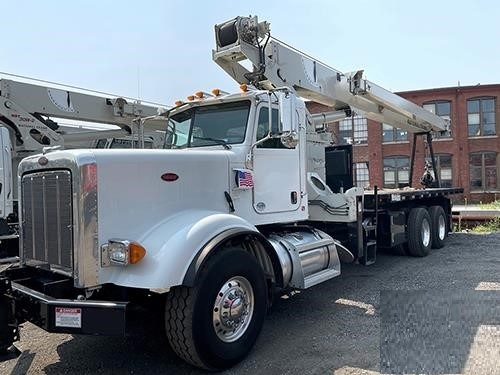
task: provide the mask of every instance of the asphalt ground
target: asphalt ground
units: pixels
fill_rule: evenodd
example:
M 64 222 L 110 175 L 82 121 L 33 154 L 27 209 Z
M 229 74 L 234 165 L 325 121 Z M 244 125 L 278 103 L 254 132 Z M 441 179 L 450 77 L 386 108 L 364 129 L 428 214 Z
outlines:
M 451 374 L 500 375 L 500 233 L 482 234 L 452 233 L 443 249 L 435 250 L 426 258 L 414 258 L 391 254 L 379 254 L 376 264 L 367 267 L 351 264 L 343 265 L 342 276 L 290 296 L 276 300 L 269 312 L 262 332 L 255 347 L 245 360 L 224 374 L 304 374 L 371 375 L 383 373 L 406 374 Z M 80 336 L 47 333 L 26 322 L 21 329 L 21 340 L 15 344 L 19 354 L 0 361 L 0 374 L 198 374 L 203 373 L 179 360 L 168 347 L 166 340 L 159 335 L 148 336 L 140 334 L 128 338 Z

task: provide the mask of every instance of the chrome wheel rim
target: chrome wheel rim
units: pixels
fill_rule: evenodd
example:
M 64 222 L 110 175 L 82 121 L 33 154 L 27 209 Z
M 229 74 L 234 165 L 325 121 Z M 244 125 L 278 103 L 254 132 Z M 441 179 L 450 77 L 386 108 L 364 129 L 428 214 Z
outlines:
M 429 246 L 431 239 L 431 232 L 430 225 L 429 221 L 424 219 L 422 223 L 422 243 L 425 247 Z
M 441 214 L 438 219 L 438 235 L 440 240 L 442 240 L 445 238 L 446 230 L 446 226 L 445 219 Z
M 213 308 L 213 327 L 218 338 L 225 342 L 233 342 L 239 339 L 246 331 L 251 321 L 255 305 L 254 300 L 254 292 L 251 284 L 245 277 L 239 276 L 235 276 L 223 284 L 217 295 Z

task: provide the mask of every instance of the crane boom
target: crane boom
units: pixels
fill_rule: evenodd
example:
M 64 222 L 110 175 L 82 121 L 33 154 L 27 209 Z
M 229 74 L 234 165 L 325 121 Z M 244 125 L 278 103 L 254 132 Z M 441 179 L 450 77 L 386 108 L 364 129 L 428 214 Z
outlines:
M 137 102 L 129 103 L 126 99 L 119 97 L 106 97 L 49 87 L 40 86 L 28 83 L 2 79 L 0 85 L 1 96 L 22 106 L 24 110 L 30 113 L 37 113 L 48 116 L 53 117 L 116 125 L 121 127 L 130 125 L 131 118 L 142 117 L 156 115 L 158 107 L 142 104 Z
M 238 17 L 232 20 L 215 26 L 216 40 L 216 48 L 213 52 L 213 60 L 238 82 L 251 84 L 259 88 L 271 90 L 278 87 L 286 86 L 294 89 L 299 96 L 331 107 L 335 110 L 350 110 L 365 117 L 416 133 L 426 133 L 432 131 L 446 131 L 449 125 L 446 120 L 399 96 L 365 79 L 362 70 L 349 73 L 343 73 L 317 60 L 270 36 L 270 28 L 267 22 L 258 22 L 257 17 Z M 241 62 L 248 59 L 253 66 L 252 70 L 247 69 Z
M 38 151 L 47 146 L 62 145 L 66 142 L 85 139 L 96 139 L 105 135 L 121 136 L 126 134 L 130 134 L 133 122 L 137 118 L 157 115 L 159 110 L 158 106 L 136 102 L 130 102 L 121 97 L 108 97 L 52 87 L 46 87 L 24 82 L 0 79 L 0 124 L 11 128 L 17 141 L 16 151 Z M 44 119 L 43 116 L 62 119 L 74 120 L 118 126 L 122 129 L 108 130 L 106 134 L 99 131 L 68 135 L 57 132 L 58 125 L 52 121 Z

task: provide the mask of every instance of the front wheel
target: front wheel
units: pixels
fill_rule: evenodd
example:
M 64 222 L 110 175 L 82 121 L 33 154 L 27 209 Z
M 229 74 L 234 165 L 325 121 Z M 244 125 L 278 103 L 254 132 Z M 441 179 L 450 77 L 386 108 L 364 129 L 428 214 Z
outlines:
M 267 300 L 266 283 L 262 269 L 253 256 L 242 250 L 235 248 L 219 252 L 209 259 L 204 266 L 194 287 L 181 286 L 172 289 L 167 296 L 165 315 L 165 324 L 167 337 L 174 351 L 188 363 L 209 370 L 221 370 L 231 367 L 243 359 L 252 348 L 262 328 L 265 316 Z

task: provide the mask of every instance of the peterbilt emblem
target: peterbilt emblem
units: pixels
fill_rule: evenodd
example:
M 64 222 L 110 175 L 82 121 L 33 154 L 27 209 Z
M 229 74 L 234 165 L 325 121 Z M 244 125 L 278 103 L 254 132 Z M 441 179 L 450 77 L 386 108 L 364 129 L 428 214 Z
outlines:
M 47 157 L 43 156 L 38 159 L 38 164 L 42 166 L 44 166 L 48 164 L 48 160 Z

